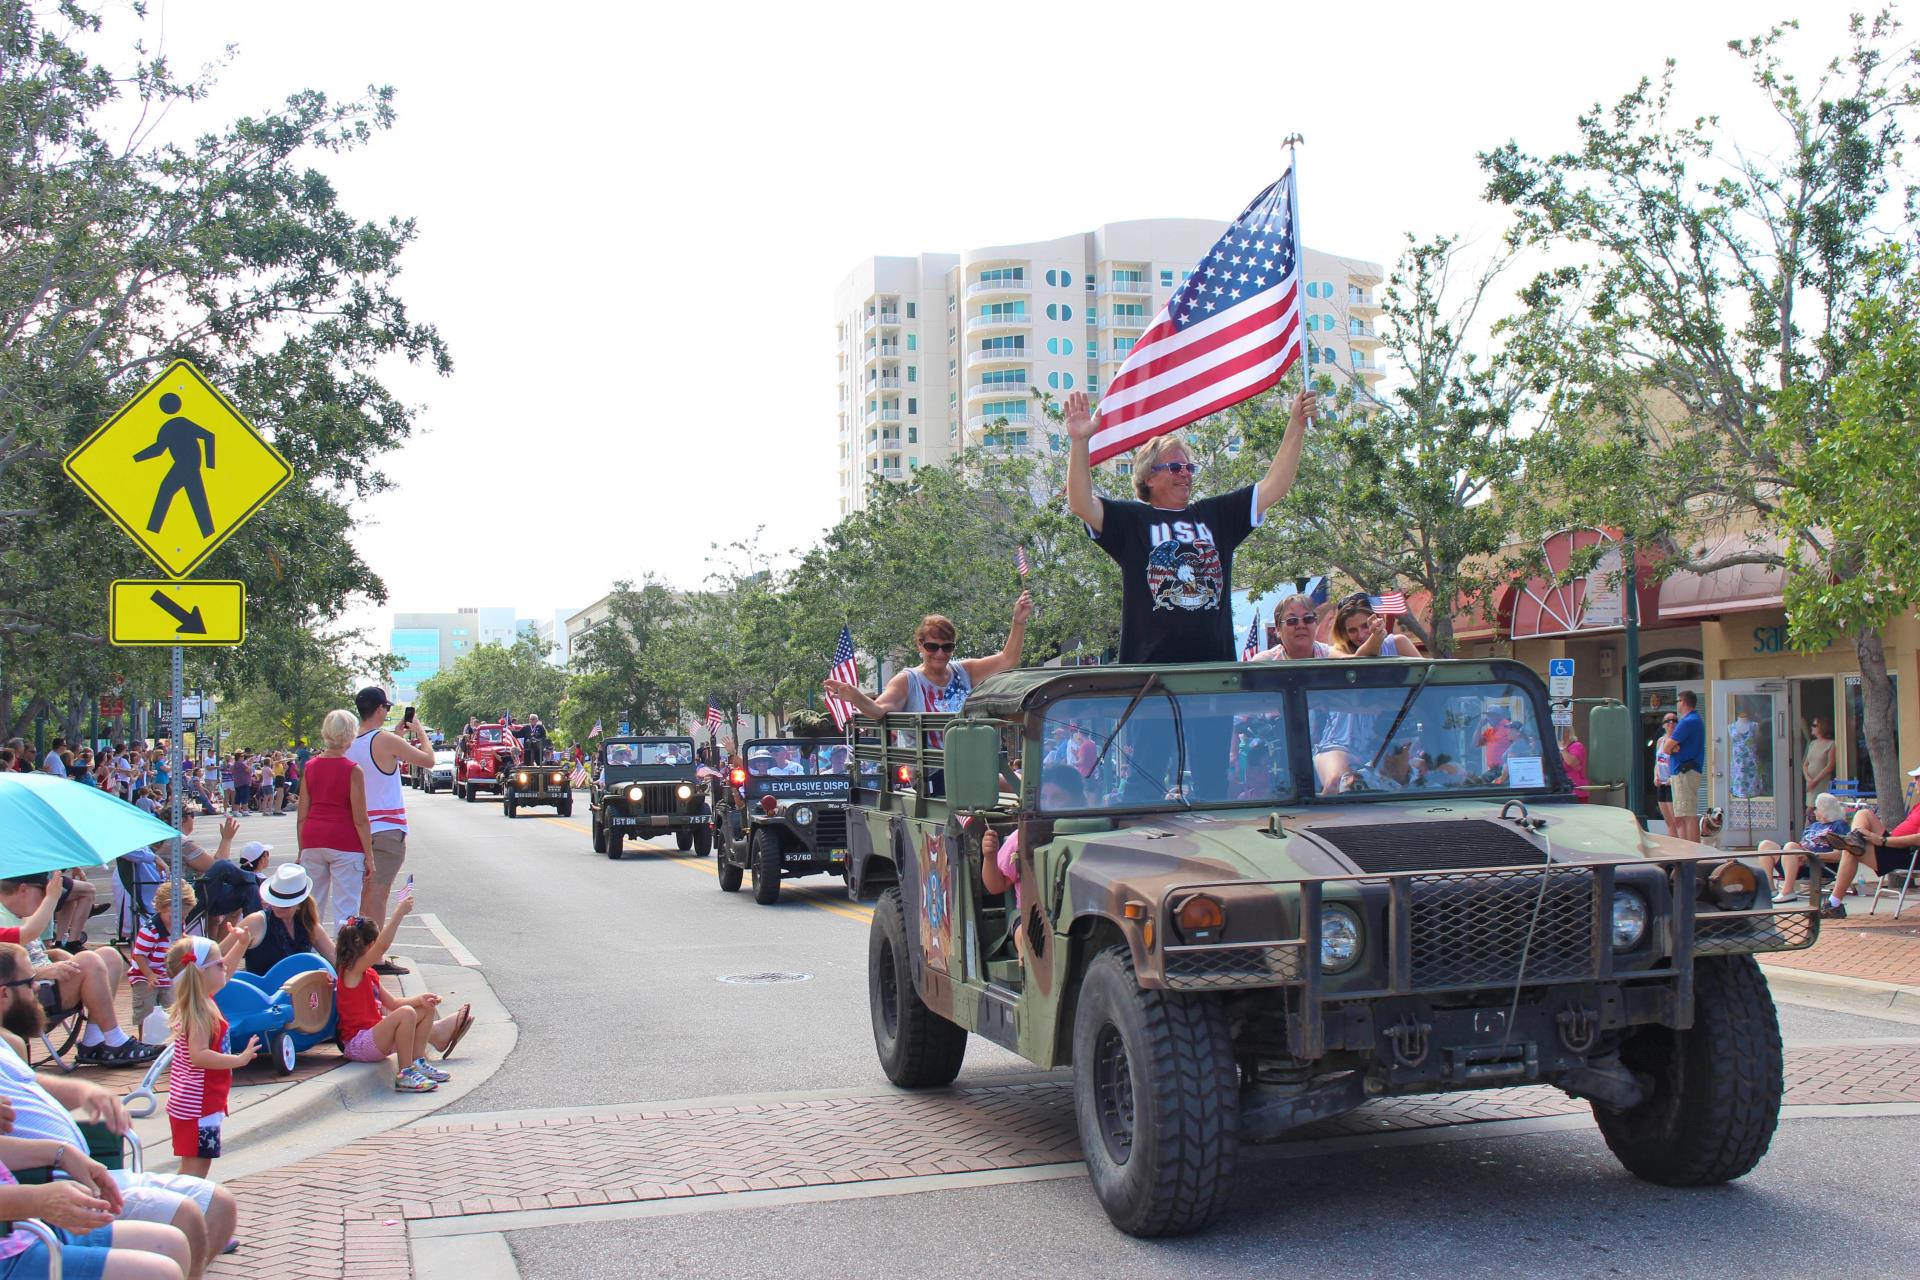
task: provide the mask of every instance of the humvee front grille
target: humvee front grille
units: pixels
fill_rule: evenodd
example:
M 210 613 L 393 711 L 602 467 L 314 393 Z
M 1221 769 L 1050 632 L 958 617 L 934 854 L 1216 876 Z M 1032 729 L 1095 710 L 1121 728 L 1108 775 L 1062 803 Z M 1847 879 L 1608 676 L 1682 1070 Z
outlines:
M 1478 819 L 1446 821 L 1423 821 L 1356 826 L 1316 825 L 1306 828 L 1314 835 L 1332 845 L 1363 871 L 1379 873 L 1481 867 L 1519 867 L 1543 865 L 1545 858 L 1541 848 L 1512 826 Z
M 1563 869 L 1550 872 L 1528 871 L 1442 873 L 1414 877 L 1411 892 L 1411 979 L 1415 989 L 1571 979 L 1590 975 L 1593 965 L 1594 889 L 1592 872 L 1585 869 Z
M 843 807 L 816 809 L 815 828 L 816 847 L 826 849 L 842 849 L 847 847 L 848 831 L 848 818 Z
M 1188 991 L 1262 987 L 1297 981 L 1301 978 L 1300 944 L 1278 944 L 1175 946 L 1165 948 L 1164 979 L 1167 989 Z
M 1716 918 L 1709 916 L 1696 917 L 1694 955 L 1742 954 L 1760 951 L 1801 949 L 1812 945 L 1817 935 L 1816 920 L 1810 913 L 1803 910 L 1795 912 L 1767 913 Z

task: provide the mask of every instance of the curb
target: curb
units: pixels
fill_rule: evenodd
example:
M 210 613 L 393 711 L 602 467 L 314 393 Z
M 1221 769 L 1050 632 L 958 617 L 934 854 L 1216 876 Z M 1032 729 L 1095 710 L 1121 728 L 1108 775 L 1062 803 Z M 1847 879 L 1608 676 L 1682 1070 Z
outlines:
M 396 1094 L 389 1069 L 383 1064 L 345 1063 L 232 1114 L 223 1127 L 224 1153 L 214 1173 L 223 1184 L 326 1153 L 357 1140 L 399 1128 L 452 1105 L 485 1083 L 505 1062 L 517 1042 L 517 1026 L 478 968 L 416 964 L 414 973 L 399 985 L 406 996 L 429 990 L 457 992 L 450 1004 L 471 1003 L 475 1020 L 451 1065 L 454 1079 L 431 1094 Z M 176 1167 L 164 1138 L 149 1143 L 151 1153 L 168 1153 L 164 1169 Z M 157 1158 L 148 1167 L 163 1166 Z
M 1867 1013 L 1899 1020 L 1920 1022 L 1920 987 L 1783 966 L 1763 965 L 1762 970 L 1771 989 L 1784 998 L 1799 998 L 1800 1002 L 1842 1007 L 1844 1011 Z

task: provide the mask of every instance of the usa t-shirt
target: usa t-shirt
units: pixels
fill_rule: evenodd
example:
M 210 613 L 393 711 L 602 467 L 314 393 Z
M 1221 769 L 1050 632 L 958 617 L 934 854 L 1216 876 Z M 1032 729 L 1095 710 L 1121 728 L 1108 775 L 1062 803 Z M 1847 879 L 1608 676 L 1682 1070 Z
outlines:
M 1175 510 L 1160 509 L 1143 502 L 1103 499 L 1102 528 L 1091 536 L 1119 564 L 1122 578 L 1122 619 L 1119 661 L 1123 663 L 1180 663 L 1230 661 L 1236 657 L 1229 601 L 1233 552 L 1260 522 L 1252 485 Z

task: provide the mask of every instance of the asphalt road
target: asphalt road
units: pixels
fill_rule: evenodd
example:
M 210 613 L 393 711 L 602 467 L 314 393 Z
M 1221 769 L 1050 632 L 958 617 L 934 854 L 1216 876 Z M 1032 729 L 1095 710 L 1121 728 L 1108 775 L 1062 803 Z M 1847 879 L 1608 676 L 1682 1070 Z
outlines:
M 1730 1187 L 1681 1192 L 1644 1184 L 1623 1173 L 1590 1125 L 1466 1134 L 1309 1154 L 1268 1147 L 1244 1155 L 1234 1204 L 1206 1235 L 1175 1242 L 1137 1242 L 1112 1230 L 1081 1178 L 521 1230 L 507 1236 L 523 1276 L 540 1280 L 657 1276 L 900 1277 L 965 1274 L 1112 1276 L 1746 1276 L 1912 1276 L 1920 1244 L 1911 1180 L 1920 1116 L 1787 1119 L 1758 1171 Z M 417 903 L 482 962 L 488 980 L 520 1024 L 519 1044 L 499 1074 L 447 1113 L 617 1104 L 777 1091 L 878 1090 L 886 1086 L 872 1050 L 865 993 L 866 912 L 825 877 L 791 882 L 777 908 L 718 891 L 712 860 L 633 843 L 618 864 L 591 852 L 582 792 L 572 819 L 502 816 L 497 801 L 408 794 Z M 1783 1004 L 1788 1043 L 1920 1035 L 1914 1025 Z M 1028 1073 L 1028 1064 L 974 1038 L 963 1082 Z M 775 971 L 810 975 L 804 982 L 734 986 L 720 978 Z M 419 930 L 421 959 L 446 961 Z

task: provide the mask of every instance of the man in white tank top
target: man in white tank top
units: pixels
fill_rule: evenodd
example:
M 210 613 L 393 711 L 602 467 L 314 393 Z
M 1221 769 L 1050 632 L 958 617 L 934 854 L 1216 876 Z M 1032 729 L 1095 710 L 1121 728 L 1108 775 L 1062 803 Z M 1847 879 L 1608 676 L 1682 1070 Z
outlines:
M 388 899 L 405 859 L 407 826 L 401 768 L 409 764 L 430 768 L 434 763 L 434 754 L 418 719 L 403 721 L 400 735 L 383 729 L 392 705 L 381 686 L 369 686 L 359 691 L 354 702 L 360 718 L 359 734 L 346 753 L 362 770 L 372 845 L 358 914 L 379 921 L 388 915 Z M 378 972 L 390 974 L 409 972 L 389 961 L 373 967 Z

